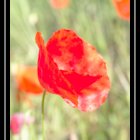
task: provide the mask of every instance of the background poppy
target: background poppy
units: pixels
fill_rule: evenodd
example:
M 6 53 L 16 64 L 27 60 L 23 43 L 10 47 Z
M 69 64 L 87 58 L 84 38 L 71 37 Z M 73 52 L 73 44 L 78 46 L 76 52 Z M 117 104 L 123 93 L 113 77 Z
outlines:
M 50 0 L 50 3 L 53 8 L 57 9 L 61 9 L 65 8 L 70 4 L 70 0 Z
M 15 134 L 20 134 L 22 128 L 24 124 L 30 125 L 30 124 L 34 122 L 34 117 L 30 116 L 30 114 L 25 114 L 20 112 L 16 112 L 18 113 L 13 113 L 15 114 L 11 115 L 10 120 L 10 129 L 12 133 L 12 134 L 17 135 Z
M 43 89 L 38 80 L 37 71 L 37 67 L 33 66 L 23 66 L 19 68 L 16 74 L 16 77 L 17 87 L 19 91 L 27 93 L 40 94 L 43 92 Z
M 118 15 L 123 19 L 126 20 L 128 20 L 129 22 L 130 18 L 130 0 L 112 0 Z
M 10 121 L 10 128 L 12 133 L 15 134 L 19 134 L 24 123 L 24 117 L 23 113 L 15 113 L 15 114 L 11 116 Z

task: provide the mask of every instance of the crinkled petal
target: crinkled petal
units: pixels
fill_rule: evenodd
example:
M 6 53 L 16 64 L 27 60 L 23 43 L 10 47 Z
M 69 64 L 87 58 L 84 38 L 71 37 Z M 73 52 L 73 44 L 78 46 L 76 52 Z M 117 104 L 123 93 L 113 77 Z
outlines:
M 106 64 L 103 58 L 99 55 L 94 47 L 76 35 L 76 33 L 70 30 L 65 29 L 61 29 L 53 34 L 52 36 L 44 47 L 40 47 L 39 53 L 38 64 L 38 73 L 39 79 L 44 88 L 51 92 L 59 95 L 64 98 L 66 102 L 73 106 L 77 107 L 79 110 L 86 111 L 91 111 L 99 107 L 105 101 L 109 91 L 110 87 L 110 83 L 109 79 L 107 75 L 107 71 Z M 36 40 L 42 40 L 41 38 Z M 42 36 L 37 36 L 40 37 Z M 36 43 L 39 44 L 41 43 Z

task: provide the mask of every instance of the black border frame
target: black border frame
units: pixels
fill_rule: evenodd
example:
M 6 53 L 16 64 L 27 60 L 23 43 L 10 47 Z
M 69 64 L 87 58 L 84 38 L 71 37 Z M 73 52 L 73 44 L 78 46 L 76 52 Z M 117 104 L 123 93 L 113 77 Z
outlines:
M 135 89 L 134 85 L 135 87 L 134 80 L 134 70 L 135 72 L 134 67 L 134 46 L 135 48 L 134 43 L 134 22 L 135 24 L 134 19 L 134 3 L 135 1 L 130 0 L 130 86 L 131 84 L 130 93 L 130 139 L 133 139 L 131 140 L 135 139 L 135 135 L 134 137 L 135 132 L 133 131 L 135 131 L 134 126 L 135 123 L 133 122 L 135 121 L 134 118 L 134 109 L 135 111 L 134 106 L 135 108 L 134 102 L 135 104 L 134 98 L 135 100 L 134 96 L 135 94 L 134 89 Z
M 4 126 L 4 140 L 6 139 L 10 139 L 10 0 L 4 0 L 4 29 L 3 27 L 4 31 L 4 101 L 3 99 L 4 103 L 4 122 L 3 120 Z

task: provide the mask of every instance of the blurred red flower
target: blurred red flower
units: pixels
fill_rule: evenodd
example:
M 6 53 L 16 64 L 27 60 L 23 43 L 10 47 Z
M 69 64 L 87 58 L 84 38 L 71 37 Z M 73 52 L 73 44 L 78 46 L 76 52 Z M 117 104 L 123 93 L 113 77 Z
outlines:
M 19 134 L 24 123 L 24 115 L 21 113 L 15 113 L 15 114 L 11 116 L 10 121 L 10 128 L 12 133 L 15 134 Z
M 45 44 L 40 32 L 37 32 L 36 37 L 36 42 L 39 48 L 38 67 L 38 74 L 39 80 L 42 85 L 46 90 L 50 92 L 61 96 L 66 102 L 82 111 L 91 111 L 96 109 L 105 102 L 106 98 L 107 98 L 110 87 L 110 83 L 109 78 L 107 74 L 106 64 L 103 58 L 99 55 L 94 47 L 82 39 L 74 32 L 70 30 L 62 29 L 55 32 L 49 40 L 45 46 Z
M 29 115 L 30 114 L 26 115 L 20 112 L 13 114 L 10 118 L 10 127 L 12 134 L 19 134 L 24 124 L 30 125 L 30 124 L 34 122 L 35 119 L 33 119 L 35 118 Z
M 66 8 L 69 4 L 70 2 L 70 0 L 50 0 L 50 3 L 53 8 L 58 9 Z
M 38 78 L 37 71 L 37 67 L 33 66 L 25 66 L 21 68 L 17 71 L 16 75 L 16 79 L 18 90 L 26 93 L 41 94 L 43 92 L 43 88 L 40 84 Z
M 118 14 L 122 19 L 127 20 L 129 21 L 130 19 L 130 0 L 113 0 L 113 3 L 115 7 Z

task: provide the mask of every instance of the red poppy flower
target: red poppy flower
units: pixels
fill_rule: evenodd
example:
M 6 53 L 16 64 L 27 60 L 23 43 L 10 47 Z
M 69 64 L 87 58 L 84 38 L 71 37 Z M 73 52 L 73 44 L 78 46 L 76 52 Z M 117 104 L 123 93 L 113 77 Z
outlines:
M 70 0 L 50 0 L 50 4 L 51 4 L 53 8 L 58 9 L 66 8 L 69 4 L 70 2 Z
M 31 66 L 25 66 L 27 67 L 23 67 L 19 69 L 17 74 L 16 75 L 16 80 L 18 88 L 18 90 L 23 92 L 28 93 L 41 94 L 43 92 L 43 88 L 40 84 L 38 78 L 37 71 L 37 67 Z
M 113 3 L 115 7 L 118 14 L 122 19 L 127 20 L 129 21 L 130 19 L 130 0 L 113 0 Z
M 94 47 L 82 39 L 74 32 L 70 30 L 62 29 L 55 32 L 49 40 L 45 46 L 41 33 L 37 32 L 36 37 L 36 42 L 39 48 L 38 67 L 38 74 L 39 80 L 42 85 L 46 90 L 50 92 L 61 96 L 66 102 L 82 111 L 90 111 L 94 110 L 104 103 L 108 95 L 110 87 L 110 83 L 109 78 L 107 74 L 106 64 L 103 58 L 99 55 Z

